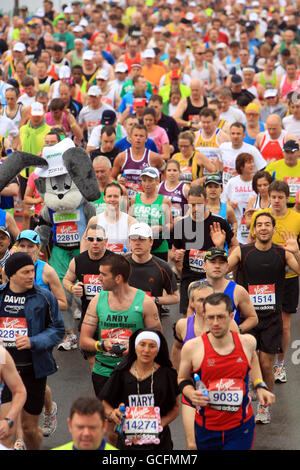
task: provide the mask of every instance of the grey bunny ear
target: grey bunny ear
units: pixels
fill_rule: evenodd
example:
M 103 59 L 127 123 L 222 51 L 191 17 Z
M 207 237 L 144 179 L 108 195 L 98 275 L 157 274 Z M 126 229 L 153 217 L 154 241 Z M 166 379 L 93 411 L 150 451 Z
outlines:
M 74 182 L 83 196 L 87 201 L 94 201 L 98 199 L 101 195 L 98 183 L 91 160 L 87 152 L 82 148 L 78 147 L 74 147 L 65 151 L 62 156 L 65 166 L 71 178 Z
M 15 151 L 9 156 L 3 162 L 0 167 L 0 192 L 9 184 L 11 180 L 21 172 L 24 168 L 31 167 L 44 167 L 49 165 L 46 160 L 36 155 L 20 151 Z

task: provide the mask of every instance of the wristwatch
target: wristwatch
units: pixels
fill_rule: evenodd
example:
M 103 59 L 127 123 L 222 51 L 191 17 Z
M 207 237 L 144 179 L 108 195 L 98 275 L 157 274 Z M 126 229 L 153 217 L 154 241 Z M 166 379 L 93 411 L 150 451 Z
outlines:
M 159 305 L 159 298 L 157 297 L 155 297 L 155 303 L 158 307 Z
M 6 420 L 8 422 L 9 428 L 12 428 L 13 424 L 14 426 L 14 421 L 12 419 L 8 418 L 4 418 L 4 420 Z
M 263 381 L 260 382 L 254 387 L 256 391 L 258 388 L 263 388 L 267 390 L 268 390 L 268 388 L 265 382 Z

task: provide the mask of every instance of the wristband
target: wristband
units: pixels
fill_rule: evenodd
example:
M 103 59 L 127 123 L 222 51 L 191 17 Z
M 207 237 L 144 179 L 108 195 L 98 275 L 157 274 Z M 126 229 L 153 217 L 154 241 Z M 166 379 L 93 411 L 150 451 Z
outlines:
M 72 293 L 73 286 L 72 283 L 69 287 L 69 292 Z
M 183 389 L 188 385 L 192 385 L 190 386 L 194 387 L 193 381 L 191 380 L 183 380 L 179 385 L 179 389 L 180 393 L 183 393 Z
M 70 127 L 72 128 L 76 126 L 76 122 L 74 123 L 72 123 Z
M 257 379 L 253 382 L 254 388 L 260 383 L 263 382 L 263 379 L 259 378 L 261 379 Z
M 95 344 L 95 348 L 97 352 L 102 352 L 106 351 L 104 345 L 104 340 L 100 341 L 96 341 Z

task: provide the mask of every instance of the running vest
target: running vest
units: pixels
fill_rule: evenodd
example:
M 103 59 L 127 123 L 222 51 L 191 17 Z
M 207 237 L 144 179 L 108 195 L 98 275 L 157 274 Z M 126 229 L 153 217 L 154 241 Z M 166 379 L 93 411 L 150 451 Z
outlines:
M 125 161 L 122 167 L 122 175 L 126 180 L 125 185 L 127 189 L 128 195 L 130 197 L 134 196 L 136 193 L 143 192 L 141 181 L 140 174 L 143 168 L 151 166 L 150 161 L 150 153 L 149 149 L 145 149 L 144 153 L 141 159 L 137 160 L 133 159 L 132 154 L 132 149 L 131 147 L 126 150 L 126 156 Z
M 165 216 L 162 205 L 164 196 L 162 194 L 158 194 L 157 199 L 151 204 L 144 204 L 141 200 L 141 194 L 137 194 L 135 198 L 134 209 L 133 217 L 137 219 L 139 222 L 143 222 L 151 226 L 159 225 L 164 226 L 168 221 L 165 220 Z M 158 247 L 151 250 L 152 254 L 167 252 L 168 250 L 168 244 L 167 240 L 162 240 Z
M 98 334 L 100 340 L 109 340 L 115 343 L 124 343 L 128 346 L 130 336 L 136 331 L 145 327 L 143 316 L 143 304 L 146 293 L 138 289 L 132 304 L 126 311 L 114 311 L 110 309 L 108 302 L 108 291 L 101 290 L 96 308 L 96 312 L 98 317 Z M 113 353 L 105 352 L 97 352 L 95 364 L 93 372 L 102 376 L 109 377 L 115 367 L 120 363 L 122 359 L 118 357 Z
M 182 116 L 182 120 L 187 121 L 196 122 L 197 124 L 200 120 L 200 116 L 199 115 L 203 108 L 207 107 L 207 99 L 204 95 L 203 100 L 203 105 L 201 106 L 195 106 L 192 104 L 190 96 L 188 96 L 187 99 L 187 106 Z
M 187 326 L 185 338 L 184 337 L 183 344 L 184 344 L 188 341 L 196 337 L 195 331 L 194 329 L 195 313 L 194 315 L 188 316 L 187 319 Z
M 46 80 L 41 83 L 40 81 L 38 85 L 38 90 L 42 90 L 48 93 L 49 93 L 50 88 L 52 81 L 52 77 L 48 75 L 46 78 Z
M 43 271 L 46 264 L 46 262 L 42 260 L 39 259 L 38 258 L 34 264 L 35 270 L 35 278 L 34 283 L 50 291 L 50 289 L 49 284 L 46 284 L 43 279 Z
M 236 305 L 234 299 L 234 291 L 237 284 L 233 281 L 231 280 L 226 287 L 224 291 L 224 294 L 228 295 L 231 299 L 233 305 L 233 309 L 234 315 L 233 319 L 237 324 L 238 326 L 240 323 L 240 311 Z
M 217 142 L 217 136 L 221 129 L 217 128 L 209 139 L 204 139 L 202 131 L 204 130 L 202 129 L 201 128 L 196 142 L 195 147 L 199 152 L 204 154 L 210 161 L 214 162 L 220 158 L 220 153 L 219 146 Z M 208 170 L 204 169 L 204 174 L 209 174 Z
M 245 122 L 244 124 L 245 128 L 245 138 L 242 140 L 246 143 L 251 144 L 249 145 L 254 145 L 256 140 L 256 136 L 255 138 L 251 138 L 248 134 L 247 130 L 247 126 Z M 259 121 L 259 132 L 263 132 L 265 128 L 263 122 Z
M 259 74 L 259 76 L 258 83 L 264 86 L 264 88 L 276 88 L 277 78 L 276 71 L 274 71 L 273 70 L 271 79 L 266 79 L 262 70 Z
M 127 52 L 125 52 L 124 57 L 124 61 L 128 68 L 128 73 L 130 73 L 132 65 L 135 64 L 141 64 L 141 55 L 139 52 L 132 60 L 129 56 Z
M 172 159 L 179 161 L 181 171 L 180 178 L 181 181 L 188 184 L 194 180 L 203 176 L 203 169 L 202 165 L 198 165 L 196 157 L 197 152 L 195 150 L 189 159 L 185 159 L 181 153 L 177 153 L 172 156 Z
M 300 86 L 300 70 L 298 70 L 296 79 L 291 83 L 288 83 L 287 80 L 287 75 L 283 76 L 280 86 L 280 97 L 283 98 L 289 93 L 293 91 L 295 92 L 299 92 Z
M 62 451 L 71 450 L 77 450 L 74 446 L 74 445 L 73 441 L 58 447 L 51 449 L 54 450 L 64 450 Z M 99 449 L 95 449 L 98 450 L 119 450 L 113 446 L 105 441 L 105 439 L 104 438 Z
M 102 284 L 100 279 L 99 268 L 103 260 L 108 256 L 109 252 L 106 250 L 102 258 L 94 260 L 89 257 L 88 251 L 84 251 L 74 258 L 76 279 L 83 284 L 83 296 L 81 297 L 82 305 L 82 313 L 84 314 L 89 304 L 93 297 L 101 292 L 102 288 Z
M 128 214 L 120 211 L 119 220 L 113 223 L 108 222 L 104 212 L 99 214 L 97 220 L 97 224 L 103 227 L 105 230 L 106 235 L 108 239 L 107 244 L 107 249 L 117 254 L 122 254 L 130 249 L 128 240 L 129 236 Z
M 76 249 L 80 248 L 80 242 L 85 232 L 86 227 L 87 223 L 83 208 L 83 204 L 80 207 L 72 212 L 66 213 L 61 213 L 54 211 L 49 208 L 49 213 L 51 220 L 52 227 L 51 228 L 53 235 L 53 241 L 55 245 L 65 250 Z
M 284 158 L 283 151 L 283 146 L 286 140 L 286 131 L 282 130 L 279 138 L 275 140 L 271 140 L 270 136 L 268 131 L 265 131 L 264 136 L 259 147 L 259 151 L 260 151 L 264 159 L 266 160 L 267 164 L 273 161 L 279 160 Z
M 285 250 L 278 245 L 273 244 L 269 250 L 265 251 L 258 250 L 253 243 L 246 245 L 241 245 L 241 260 L 238 269 L 239 283 L 242 284 L 249 293 L 250 297 L 258 316 L 265 316 L 276 313 L 280 313 L 282 308 L 283 293 L 285 276 Z
M 234 344 L 234 348 L 232 352 L 226 355 L 219 355 L 213 348 L 208 337 L 208 333 L 204 333 L 201 337 L 204 345 L 204 355 L 200 369 L 195 371 L 206 386 L 209 393 L 209 402 L 206 406 L 196 410 L 195 419 L 197 424 L 209 430 L 218 431 L 226 431 L 239 426 L 252 417 L 253 411 L 250 404 L 251 400 L 248 396 L 249 388 L 249 374 L 250 366 L 237 332 L 231 332 Z
M 18 128 L 21 120 L 22 115 L 21 113 L 22 103 L 18 103 L 18 108 L 16 113 L 14 117 L 9 117 L 7 114 L 7 104 L 3 109 L 3 116 L 4 116 L 10 119 L 15 123 Z
M 187 201 L 184 194 L 184 190 L 185 182 L 180 182 L 174 189 L 168 190 L 166 186 L 166 181 L 162 181 L 159 186 L 158 193 L 171 200 L 172 206 L 172 211 L 173 217 L 184 216 L 187 208 Z

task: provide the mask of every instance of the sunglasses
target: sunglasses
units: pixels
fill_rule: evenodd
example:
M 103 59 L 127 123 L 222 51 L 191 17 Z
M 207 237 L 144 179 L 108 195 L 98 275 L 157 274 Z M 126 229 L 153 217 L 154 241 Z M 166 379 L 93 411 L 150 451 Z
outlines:
M 93 237 L 89 236 L 85 238 L 87 239 L 86 240 L 89 242 L 95 242 L 93 241 L 101 242 L 105 240 L 105 238 L 103 237 Z
M 141 240 L 146 240 L 150 237 L 146 237 L 138 235 L 132 235 L 128 238 L 131 238 L 129 239 L 135 241 L 140 239 Z

